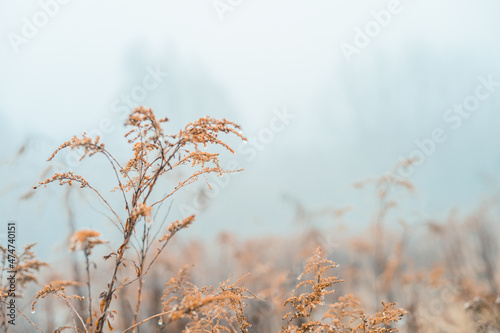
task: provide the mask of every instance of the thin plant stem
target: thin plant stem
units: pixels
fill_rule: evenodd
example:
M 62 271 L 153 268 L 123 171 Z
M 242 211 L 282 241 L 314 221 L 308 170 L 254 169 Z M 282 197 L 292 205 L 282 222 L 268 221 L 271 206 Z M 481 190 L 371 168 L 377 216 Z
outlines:
M 18 313 L 22 315 L 28 322 L 29 323 L 39 331 L 43 333 L 44 331 L 30 320 L 20 309 L 15 306 L 14 307 Z M 11 305 L 5 301 L 4 301 L 0 299 L 0 302 L 5 304 L 7 305 Z
M 92 330 L 93 323 L 92 312 L 92 299 L 91 286 L 90 277 L 90 273 L 89 254 L 87 249 L 85 252 L 86 263 L 87 279 L 88 299 L 89 326 Z

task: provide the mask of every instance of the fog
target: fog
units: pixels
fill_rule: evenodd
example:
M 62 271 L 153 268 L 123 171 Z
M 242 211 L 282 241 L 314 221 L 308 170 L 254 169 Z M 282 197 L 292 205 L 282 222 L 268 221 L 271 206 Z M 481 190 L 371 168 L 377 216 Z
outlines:
M 51 239 L 53 243 L 40 242 L 39 250 L 47 256 L 64 244 L 68 223 L 68 206 L 72 209 L 77 227 L 112 231 L 104 215 L 105 209 L 88 191 L 73 189 L 66 203 L 67 190 L 54 184 L 24 198 L 38 181 L 43 180 L 48 158 L 61 143 L 85 131 L 100 136 L 120 161 L 130 157 L 123 142 L 124 115 L 140 104 L 171 120 L 165 129 L 175 131 L 188 122 L 207 115 L 240 123 L 249 142 L 242 147 L 234 138 L 228 141 L 236 145 L 236 155 L 222 155 L 223 164 L 235 159 L 246 171 L 224 176 L 202 205 L 197 194 L 205 186 L 203 180 L 180 193 L 174 200 L 168 218 L 173 220 L 195 211 L 198 221 L 183 233 L 185 237 L 212 237 L 225 230 L 244 236 L 300 232 L 301 225 L 294 224 L 298 206 L 312 212 L 352 205 L 354 209 L 344 219 L 352 230 L 368 224 L 375 201 L 374 190 L 352 188 L 353 182 L 377 178 L 391 170 L 403 158 L 420 157 L 421 164 L 400 175 L 416 185 L 414 195 L 401 195 L 401 214 L 416 224 L 445 216 L 454 207 L 464 214 L 498 190 L 500 102 L 499 3 L 495 1 L 462 2 L 450 1 L 271 1 L 111 1 L 42 1 L 0 2 L 0 110 L 2 147 L 0 196 L 4 222 L 17 220 L 19 243 Z M 57 159 L 57 166 L 83 175 L 103 191 L 113 204 L 120 205 L 120 198 L 107 191 L 115 186 L 105 160 L 98 158 L 77 163 L 66 152 Z M 318 224 L 334 223 L 331 218 L 316 218 Z M 174 173 L 170 182 L 179 181 Z

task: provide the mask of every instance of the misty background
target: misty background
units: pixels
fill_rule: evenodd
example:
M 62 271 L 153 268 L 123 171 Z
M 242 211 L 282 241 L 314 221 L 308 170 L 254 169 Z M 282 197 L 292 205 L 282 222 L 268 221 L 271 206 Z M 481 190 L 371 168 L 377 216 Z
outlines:
M 422 224 L 431 219 L 445 217 L 454 207 L 464 214 L 474 209 L 483 199 L 496 195 L 499 183 L 500 89 L 493 92 L 456 130 L 443 118 L 447 110 L 474 93 L 481 77 L 500 82 L 499 3 L 494 0 L 473 2 L 400 0 L 399 11 L 371 42 L 348 60 L 340 49 L 343 42 L 353 45 L 358 31 L 374 20 L 373 14 L 387 9 L 391 1 L 216 1 L 119 1 L 107 2 L 71 0 L 61 4 L 32 38 L 23 38 L 23 27 L 42 11 L 42 1 L 0 2 L 0 134 L 2 142 L 0 197 L 5 229 L 8 219 L 18 222 L 18 245 L 38 241 L 42 259 L 57 254 L 68 234 L 68 218 L 73 218 L 77 228 L 91 228 L 102 232 L 107 240 L 113 231 L 104 206 L 87 190 L 68 190 L 55 184 L 33 192 L 32 187 L 61 167 L 82 175 L 116 205 L 121 205 L 119 194 L 107 192 L 115 186 L 107 162 L 99 157 L 69 166 L 67 155 L 61 154 L 50 172 L 43 174 L 49 165 L 46 160 L 59 145 L 82 132 L 102 134 L 102 140 L 121 162 L 130 157 L 123 142 L 123 100 L 153 72 L 159 73 L 156 87 L 139 99 L 131 98 L 129 111 L 140 105 L 153 109 L 158 116 L 170 118 L 165 130 L 175 132 L 189 121 L 208 115 L 241 123 L 245 137 L 258 139 L 259 149 L 250 142 L 242 149 L 233 138 L 237 154 L 220 156 L 224 162 L 236 160 L 245 172 L 224 176 L 213 194 L 201 180 L 164 205 L 158 216 L 163 219 L 172 203 L 168 221 L 184 217 L 191 208 L 198 214 L 196 224 L 182 232 L 183 237 L 209 238 L 227 230 L 243 237 L 300 232 L 302 226 L 296 222 L 302 217 L 323 226 L 334 223 L 328 211 L 353 206 L 342 220 L 351 230 L 360 230 L 369 224 L 377 200 L 373 188 L 355 189 L 352 183 L 380 177 L 418 148 L 416 142 L 431 138 L 434 130 L 441 127 L 447 137 L 407 179 L 417 186 L 414 195 L 396 194 L 401 203 L 400 214 L 412 224 Z M 285 112 L 290 115 L 282 130 L 266 137 L 274 117 Z M 173 174 L 164 187 L 177 183 L 181 175 Z

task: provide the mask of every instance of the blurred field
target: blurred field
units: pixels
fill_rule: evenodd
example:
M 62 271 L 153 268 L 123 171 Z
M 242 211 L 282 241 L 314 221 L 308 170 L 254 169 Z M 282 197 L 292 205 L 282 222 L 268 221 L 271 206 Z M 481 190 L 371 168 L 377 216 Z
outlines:
M 115 235 L 85 229 L 76 231 L 72 211 L 69 206 L 68 237 L 62 250 L 62 261 L 45 263 L 35 258 L 36 246 L 31 245 L 16 253 L 18 324 L 9 327 L 5 305 L 1 311 L 1 328 L 6 332 L 56 331 L 100 332 L 112 330 L 130 332 L 442 332 L 500 332 L 500 305 L 498 259 L 498 201 L 496 197 L 485 200 L 471 215 L 463 216 L 452 210 L 444 220 L 423 219 L 412 223 L 396 209 L 416 190 L 412 183 L 398 175 L 398 169 L 416 162 L 409 160 L 396 165 L 395 170 L 376 179 L 353 184 L 358 190 L 374 196 L 377 203 L 367 229 L 353 228 L 345 223 L 344 216 L 359 208 L 355 206 L 336 209 L 326 207 L 315 212 L 297 202 L 295 222 L 300 224 L 300 232 L 246 238 L 221 231 L 216 240 L 180 238 L 175 233 L 187 233 L 197 226 L 194 215 L 169 223 L 156 213 L 170 194 L 152 204 L 147 200 L 158 179 L 175 168 L 186 168 L 193 173 L 175 187 L 171 194 L 207 173 L 223 174 L 233 172 L 219 166 L 219 154 L 209 152 L 215 144 L 231 150 L 217 135 L 233 134 L 245 140 L 234 123 L 207 118 L 190 123 L 177 134 L 169 135 L 161 131 L 163 120 L 156 118 L 150 109 L 138 108 L 129 116 L 128 124 L 133 129 L 128 136 L 134 154 L 122 167 L 96 138 L 74 138 L 59 149 L 84 149 L 84 158 L 103 153 L 123 178 L 113 194 L 124 197 L 126 210 L 116 211 L 101 197 L 112 213 L 109 223 L 116 226 Z M 94 189 L 83 177 L 70 173 L 58 173 L 39 184 L 77 185 L 88 191 Z M 8 248 L 2 246 L 2 282 L 6 279 L 9 269 Z M 312 222 L 318 215 L 330 222 L 319 227 Z M 8 304 L 8 286 L 2 286 L 2 303 Z M 55 241 L 41 238 L 39 243 Z

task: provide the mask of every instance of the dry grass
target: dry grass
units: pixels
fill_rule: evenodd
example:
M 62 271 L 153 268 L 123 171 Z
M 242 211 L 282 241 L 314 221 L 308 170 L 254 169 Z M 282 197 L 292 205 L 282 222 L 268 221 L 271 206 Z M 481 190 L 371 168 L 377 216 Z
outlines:
M 445 222 L 432 221 L 415 228 L 396 215 L 401 192 L 412 193 L 416 190 L 409 181 L 396 177 L 397 169 L 375 180 L 354 184 L 359 188 L 373 187 L 378 204 L 369 230 L 349 236 L 335 227 L 310 230 L 293 238 L 265 237 L 241 240 L 230 234 L 221 234 L 218 246 L 200 241 L 178 243 L 174 235 L 196 222 L 193 214 L 165 225 L 153 218 L 162 203 L 183 188 L 211 173 L 218 175 L 241 170 L 226 170 L 220 166 L 219 155 L 200 149 L 216 147 L 235 153 L 222 139 L 223 135 L 231 134 L 242 140 L 246 140 L 240 133 L 240 126 L 224 119 L 203 118 L 188 124 L 176 134 L 166 134 L 162 127 L 168 119 L 157 119 L 151 109 L 139 108 L 131 113 L 126 123 L 131 129 L 126 135 L 133 156 L 124 163 L 110 153 L 99 138 L 75 137 L 59 147 L 49 159 L 53 160 L 62 149 L 74 149 L 82 152 L 82 159 L 98 154 L 104 156 L 115 176 L 116 186 L 111 194 L 122 198 L 122 207 L 112 206 L 103 191 L 79 175 L 70 172 L 54 174 L 34 188 L 55 183 L 71 186 L 77 184 L 84 190 L 91 190 L 112 214 L 116 234 L 101 234 L 94 230 L 74 230 L 69 242 L 67 263 L 53 265 L 50 275 L 40 269 L 49 264 L 37 261 L 31 244 L 16 258 L 19 298 L 32 300 L 32 309 L 44 315 L 30 316 L 18 309 L 33 331 L 54 332 L 70 331 L 96 333 L 114 330 L 125 332 L 260 332 L 304 333 L 316 332 L 500 332 L 500 298 L 499 289 L 496 201 L 488 202 L 469 217 L 461 218 L 452 213 Z M 178 169 L 188 170 L 188 175 L 167 193 L 159 192 L 159 181 Z M 324 208 L 318 216 L 336 220 L 347 211 Z M 4 307 L 0 311 L 0 328 L 5 332 L 16 332 L 7 322 Z M 8 269 L 8 250 L 0 246 L 2 257 L 2 282 Z M 0 302 L 6 303 L 6 287 L 2 285 Z M 299 218 L 306 224 L 308 220 L 301 205 Z M 76 272 L 72 278 L 64 266 L 72 268 Z M 85 262 L 80 262 L 71 252 L 78 254 Z M 38 293 L 29 289 L 29 285 L 38 287 Z M 39 280 L 52 281 L 43 286 Z M 68 206 L 69 217 L 74 211 Z

